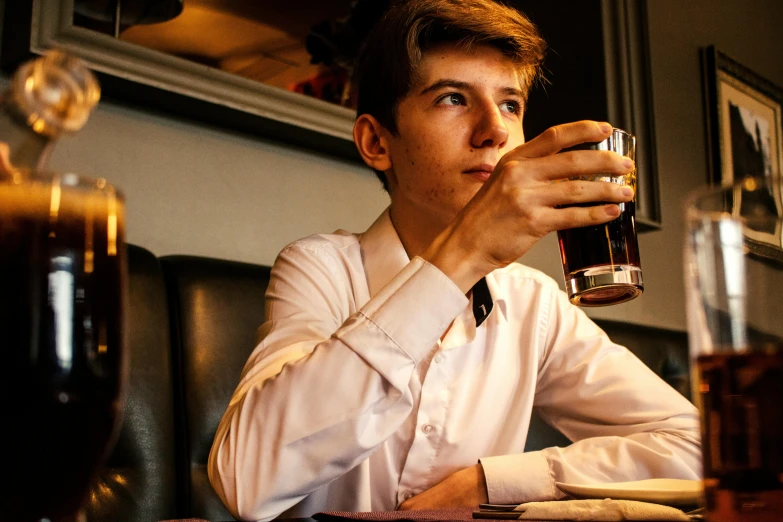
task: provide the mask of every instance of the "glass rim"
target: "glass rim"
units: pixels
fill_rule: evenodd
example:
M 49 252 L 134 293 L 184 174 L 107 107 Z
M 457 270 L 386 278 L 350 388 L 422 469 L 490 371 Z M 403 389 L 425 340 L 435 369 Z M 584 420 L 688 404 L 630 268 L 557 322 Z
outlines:
M 594 142 L 585 142 L 572 146 L 561 149 L 560 152 L 566 152 L 584 150 L 608 150 L 618 152 L 618 143 L 629 144 L 633 149 L 635 155 L 636 141 L 636 137 L 633 133 L 617 127 L 612 127 L 612 133 L 602 140 Z
M 688 219 L 699 217 L 713 216 L 723 218 L 727 217 L 738 218 L 728 211 L 708 210 L 699 207 L 697 202 L 723 194 L 732 194 L 738 190 L 744 190 L 748 192 L 754 192 L 759 186 L 769 185 L 773 186 L 777 185 L 781 187 L 781 196 L 783 196 L 783 175 L 776 174 L 768 177 L 754 176 L 748 176 L 725 185 L 709 185 L 700 187 L 691 191 L 686 198 L 683 204 L 685 218 Z
M 112 196 L 124 202 L 125 198 L 124 193 L 115 185 L 104 178 L 84 175 L 65 170 L 49 169 L 22 169 L 15 169 L 7 176 L 0 176 L 0 184 L 9 184 L 20 185 L 40 183 L 51 183 L 57 179 L 61 186 L 77 190 L 99 192 Z
M 612 130 L 613 134 L 616 133 L 628 136 L 628 137 L 633 138 L 635 139 L 635 135 L 629 131 L 616 127 L 613 127 Z

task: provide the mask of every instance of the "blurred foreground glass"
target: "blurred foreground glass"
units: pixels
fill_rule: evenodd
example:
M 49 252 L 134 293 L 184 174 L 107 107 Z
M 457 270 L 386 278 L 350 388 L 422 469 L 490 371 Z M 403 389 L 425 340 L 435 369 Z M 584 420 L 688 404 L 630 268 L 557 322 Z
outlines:
M 694 397 L 701 413 L 705 492 L 709 521 L 767 521 L 783 519 L 783 302 L 783 249 L 782 179 L 748 179 L 734 186 L 702 191 L 691 196 L 686 207 L 685 277 L 689 341 L 693 372 Z
M 18 522 L 81 520 L 80 507 L 115 437 L 123 405 L 127 366 L 124 339 L 127 271 L 124 237 L 124 204 L 122 196 L 104 180 L 90 180 L 73 175 L 17 171 L 0 175 L 0 381 L 1 411 L 0 447 L 4 449 L 3 472 L 7 479 L 0 499 L 0 519 Z
M 619 204 L 621 212 L 619 217 L 605 224 L 558 231 L 558 238 L 565 279 L 566 290 L 571 302 L 580 306 L 603 306 L 621 303 L 635 298 L 643 293 L 643 281 L 635 225 L 635 194 L 633 201 Z M 611 136 L 602 142 L 583 144 L 571 149 L 610 150 L 635 161 L 636 140 L 633 135 L 615 127 Z M 607 175 L 571 178 L 609 182 L 630 186 L 636 191 L 636 170 L 624 176 Z M 579 206 L 592 206 L 604 203 L 590 203 Z

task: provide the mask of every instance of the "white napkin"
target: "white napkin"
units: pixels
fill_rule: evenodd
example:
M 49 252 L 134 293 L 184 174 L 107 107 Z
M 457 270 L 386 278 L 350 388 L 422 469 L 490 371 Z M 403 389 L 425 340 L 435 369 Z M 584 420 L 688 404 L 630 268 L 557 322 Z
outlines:
M 644 502 L 624 500 L 607 499 L 571 500 L 539 502 L 531 502 L 518 505 L 514 510 L 522 512 L 518 518 L 522 520 L 546 520 L 591 521 L 611 522 L 616 521 L 643 521 L 690 522 L 691 518 L 679 509 L 663 505 Z

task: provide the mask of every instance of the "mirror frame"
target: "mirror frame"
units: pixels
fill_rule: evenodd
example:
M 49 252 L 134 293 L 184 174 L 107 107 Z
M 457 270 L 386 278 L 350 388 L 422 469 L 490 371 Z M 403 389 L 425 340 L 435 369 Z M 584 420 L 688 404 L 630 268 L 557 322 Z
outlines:
M 81 58 L 99 76 L 105 99 L 155 108 L 199 121 L 217 124 L 359 161 L 351 136 L 356 111 L 301 94 L 270 86 L 230 73 L 151 49 L 119 40 L 109 35 L 73 25 L 74 0 L 6 0 L 1 61 L 3 69 L 11 71 L 32 55 L 38 55 L 56 47 Z
M 624 129 L 633 129 L 637 139 L 636 163 L 638 168 L 637 181 L 637 215 L 636 220 L 639 231 L 660 230 L 662 225 L 661 199 L 659 189 L 657 151 L 655 131 L 652 77 L 647 20 L 647 0 L 601 0 L 601 9 L 603 21 L 606 67 L 607 96 L 610 121 Z

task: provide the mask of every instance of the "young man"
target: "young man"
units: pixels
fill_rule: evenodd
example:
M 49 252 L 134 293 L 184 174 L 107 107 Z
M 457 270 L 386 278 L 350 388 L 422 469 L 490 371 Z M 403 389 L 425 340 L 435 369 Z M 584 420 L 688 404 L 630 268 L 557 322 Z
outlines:
M 615 153 L 594 151 L 557 152 L 582 142 L 599 141 L 611 133 L 608 123 L 580 122 L 556 127 L 525 144 L 522 127 L 525 97 L 543 55 L 543 43 L 526 17 L 491 0 L 410 0 L 397 3 L 371 33 L 358 66 L 359 109 L 353 137 L 364 160 L 382 177 L 392 204 L 364 234 L 337 233 L 310 237 L 287 246 L 275 263 L 267 295 L 266 320 L 260 330 L 261 342 L 252 354 L 216 434 L 209 462 L 210 481 L 231 512 L 242 519 L 265 520 L 280 516 L 307 516 L 322 510 L 367 511 L 520 502 L 561 498 L 554 482 L 613 482 L 658 477 L 698 478 L 701 461 L 695 408 L 625 349 L 612 343 L 545 275 L 515 262 L 549 231 L 606 222 L 619 214 L 617 203 L 632 199 L 627 189 L 614 184 L 566 180 L 570 175 L 629 172 L 634 166 Z M 523 453 L 533 406 L 574 442 L 570 447 Z M 582 202 L 610 202 L 586 207 L 562 206 Z

